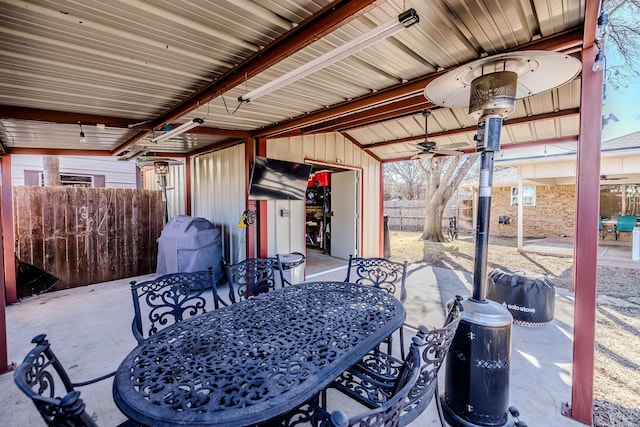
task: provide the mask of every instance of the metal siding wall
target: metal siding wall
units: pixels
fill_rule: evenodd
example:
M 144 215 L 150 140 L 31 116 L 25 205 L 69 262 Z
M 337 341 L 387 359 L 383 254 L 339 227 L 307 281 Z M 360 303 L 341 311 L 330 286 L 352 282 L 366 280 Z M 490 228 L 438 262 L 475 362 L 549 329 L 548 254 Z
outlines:
M 235 263 L 245 258 L 245 228 L 238 228 L 238 221 L 245 209 L 245 184 L 244 145 L 241 144 L 233 147 L 197 157 L 193 161 L 193 179 L 192 192 L 193 216 L 206 218 L 219 227 L 222 233 L 224 258 L 231 263 Z
M 171 165 L 169 169 L 169 175 L 167 175 L 167 198 L 169 217 L 170 218 L 176 215 L 185 215 L 185 165 Z M 159 183 L 159 177 L 154 173 L 153 168 L 149 168 L 144 171 L 146 188 L 153 190 L 161 190 Z
M 309 159 L 333 164 L 337 167 L 343 167 L 362 168 L 362 195 L 363 199 L 362 210 L 362 246 L 361 250 L 363 256 L 379 256 L 379 247 L 380 233 L 379 222 L 380 184 L 379 162 L 338 133 L 328 133 L 275 139 L 267 141 L 267 153 L 270 158 L 299 162 Z M 301 247 L 290 251 L 305 249 L 304 232 L 304 219 L 300 224 L 296 224 L 297 218 L 304 218 L 305 205 L 300 201 L 300 213 L 297 212 L 298 207 L 291 207 L 288 230 L 280 224 L 282 218 L 274 219 L 279 213 L 274 202 L 269 202 L 270 206 L 269 215 L 269 253 L 276 251 L 275 241 L 270 237 L 277 233 L 278 249 L 282 247 L 280 241 L 290 239 L 292 248 Z M 338 165 L 337 161 L 343 162 Z

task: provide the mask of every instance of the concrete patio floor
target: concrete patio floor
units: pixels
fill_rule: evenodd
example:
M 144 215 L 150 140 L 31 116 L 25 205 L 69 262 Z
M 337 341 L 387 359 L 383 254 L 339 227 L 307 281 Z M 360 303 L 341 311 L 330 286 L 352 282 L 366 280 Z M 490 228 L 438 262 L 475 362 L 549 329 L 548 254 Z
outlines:
M 620 240 L 614 240 L 609 237 L 599 240 L 598 251 L 598 265 L 603 266 L 618 267 L 640 269 L 640 260 L 632 260 L 632 241 L 630 237 L 623 235 Z M 522 250 L 525 252 L 565 257 L 573 257 L 574 253 L 573 242 L 573 237 L 554 237 L 550 238 L 528 240 L 524 242 Z
M 136 344 L 130 329 L 132 310 L 128 279 L 45 294 L 29 298 L 7 308 L 9 360 L 18 364 L 33 346 L 29 341 L 37 334 L 46 333 L 53 349 L 66 367 L 73 380 L 80 381 L 113 371 Z M 512 347 L 509 403 L 520 410 L 521 418 L 531 426 L 571 427 L 584 425 L 560 415 L 562 403 L 570 401 L 573 321 L 573 294 L 565 290 L 556 289 L 555 319 L 545 326 L 534 328 L 514 325 L 512 329 Z M 419 264 L 411 264 L 407 278 L 408 298 L 406 304 L 408 324 L 439 327 L 444 319 L 443 305 L 456 295 L 470 296 L 471 276 L 466 273 Z M 11 372 L 0 376 L 0 426 L 34 426 L 43 424 L 34 406 L 15 386 Z M 88 411 L 100 426 L 113 426 L 126 419 L 113 403 L 110 379 L 81 389 Z M 346 273 L 345 260 L 330 259 L 321 269 L 307 272 L 307 280 L 343 280 Z M 329 394 L 328 410 L 342 409 L 352 416 L 363 409 L 357 405 L 345 405 L 345 399 Z M 434 402 L 412 425 L 419 426 L 439 426 Z M 135 279 L 142 280 L 154 277 L 148 274 Z M 441 374 L 440 385 L 445 383 Z M 412 336 L 409 329 L 405 336 Z

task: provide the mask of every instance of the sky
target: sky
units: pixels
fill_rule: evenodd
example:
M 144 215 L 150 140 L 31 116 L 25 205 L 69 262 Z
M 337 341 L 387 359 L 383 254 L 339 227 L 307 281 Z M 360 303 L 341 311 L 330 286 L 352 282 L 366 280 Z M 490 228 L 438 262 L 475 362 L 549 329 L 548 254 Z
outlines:
M 606 97 L 603 103 L 603 117 L 609 117 L 609 114 L 613 114 L 619 121 L 609 120 L 603 128 L 602 140 L 608 140 L 632 133 L 640 130 L 640 109 L 638 101 L 640 98 L 640 80 L 636 80 L 627 87 L 617 90 L 610 85 L 605 85 L 605 93 Z M 614 65 L 621 61 L 620 56 L 613 48 L 613 43 L 607 44 L 605 38 L 605 55 L 607 65 Z M 624 13 L 624 7 L 614 12 L 617 13 Z
M 606 88 L 606 98 L 603 105 L 603 116 L 608 117 L 610 113 L 616 116 L 619 121 L 609 120 L 603 128 L 602 136 L 602 140 L 608 140 L 632 133 L 640 130 L 640 104 L 638 101 L 640 98 L 640 82 L 637 81 L 628 87 L 617 90 L 608 85 Z

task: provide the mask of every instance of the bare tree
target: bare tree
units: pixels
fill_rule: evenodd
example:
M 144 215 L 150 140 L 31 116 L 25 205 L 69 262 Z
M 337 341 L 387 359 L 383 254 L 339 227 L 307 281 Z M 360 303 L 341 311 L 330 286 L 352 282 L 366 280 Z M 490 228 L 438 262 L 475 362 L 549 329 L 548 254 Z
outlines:
M 44 186 L 59 186 L 60 184 L 59 159 L 58 155 L 43 155 L 43 176 Z
M 401 161 L 399 162 L 386 163 L 384 166 L 384 185 L 385 199 L 389 200 L 398 197 L 408 200 L 414 200 L 420 198 L 424 190 L 425 180 L 424 176 L 417 162 L 411 161 Z
M 442 230 L 442 219 L 445 207 L 467 174 L 476 162 L 478 154 L 466 154 L 468 155 L 434 157 L 428 160 L 416 160 L 417 165 L 419 166 L 426 181 L 425 196 L 427 213 L 425 219 L 423 231 L 421 238 L 424 240 L 430 240 L 440 242 L 445 241 Z
M 608 16 L 608 28 L 605 42 L 608 46 L 607 51 L 611 52 L 616 56 L 615 60 L 608 61 L 607 68 L 606 83 L 615 88 L 626 87 L 633 81 L 640 78 L 640 0 L 605 0 L 603 10 Z

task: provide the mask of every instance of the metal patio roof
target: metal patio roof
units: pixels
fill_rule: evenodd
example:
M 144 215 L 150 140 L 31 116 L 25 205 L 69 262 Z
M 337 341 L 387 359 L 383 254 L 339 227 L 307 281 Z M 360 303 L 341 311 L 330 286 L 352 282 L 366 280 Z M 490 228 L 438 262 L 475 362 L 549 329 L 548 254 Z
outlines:
M 422 110 L 434 106 L 423 97 L 424 86 L 442 73 L 483 56 L 523 49 L 552 50 L 579 56 L 584 44 L 592 45 L 598 2 L 582 0 L 526 0 L 350 1 L 306 0 L 284 1 L 214 0 L 168 1 L 114 0 L 79 2 L 60 0 L 0 0 L 0 142 L 7 153 L 103 154 L 127 157 L 141 151 L 162 155 L 193 155 L 256 137 L 269 137 L 318 132 L 339 132 L 384 162 L 411 157 L 411 143 L 424 137 Z M 562 87 L 518 102 L 516 112 L 505 120 L 502 146 L 577 137 L 579 124 L 580 78 Z M 253 102 L 238 104 L 237 98 L 394 17 L 410 6 L 416 9 L 421 22 L 339 62 Z M 463 149 L 472 150 L 476 123 L 463 108 L 437 108 L 429 122 L 430 138 L 442 145 L 464 143 Z M 167 124 L 180 124 L 197 117 L 206 120 L 203 126 L 156 145 L 149 139 Z M 80 143 L 80 123 L 87 142 Z M 594 18 L 585 26 L 585 16 Z

